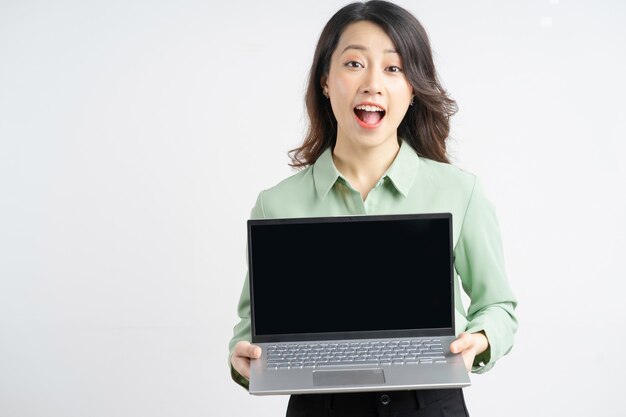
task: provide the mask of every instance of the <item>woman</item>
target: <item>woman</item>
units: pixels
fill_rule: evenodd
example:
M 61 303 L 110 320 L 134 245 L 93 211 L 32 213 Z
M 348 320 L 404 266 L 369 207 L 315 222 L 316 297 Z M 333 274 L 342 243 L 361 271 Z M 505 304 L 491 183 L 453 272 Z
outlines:
M 313 60 L 306 98 L 310 127 L 302 146 L 292 151 L 292 165 L 303 170 L 260 194 L 252 211 L 251 218 L 273 218 L 368 214 L 388 214 L 434 212 L 451 212 L 453 216 L 455 271 L 472 302 L 466 312 L 462 304 L 458 282 L 455 277 L 456 340 L 450 346 L 452 352 L 462 354 L 468 372 L 484 372 L 511 349 L 517 322 L 514 313 L 516 302 L 505 276 L 499 231 L 493 208 L 475 177 L 450 165 L 446 153 L 449 119 L 456 110 L 455 102 L 448 97 L 438 81 L 426 32 L 414 16 L 402 8 L 383 0 L 346 5 L 330 19 L 320 37 Z M 287 415 L 367 415 L 391 415 L 400 410 L 407 415 L 468 415 L 461 389 L 374 393 L 298 395 L 290 398 Z M 249 292 L 246 278 L 239 305 L 240 323 L 235 327 L 230 346 L 231 373 L 235 381 L 246 388 L 250 359 L 260 357 L 260 347 L 250 345 Z

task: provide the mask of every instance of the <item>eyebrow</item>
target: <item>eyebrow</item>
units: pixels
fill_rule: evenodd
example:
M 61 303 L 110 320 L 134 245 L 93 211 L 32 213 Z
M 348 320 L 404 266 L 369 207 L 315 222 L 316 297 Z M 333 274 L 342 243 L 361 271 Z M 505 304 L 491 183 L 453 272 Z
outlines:
M 348 50 L 351 49 L 366 51 L 368 50 L 368 48 L 362 45 L 355 44 L 351 44 L 347 46 L 346 46 L 341 53 L 342 54 Z M 387 53 L 393 53 L 398 54 L 398 52 L 394 49 L 386 49 L 382 52 Z

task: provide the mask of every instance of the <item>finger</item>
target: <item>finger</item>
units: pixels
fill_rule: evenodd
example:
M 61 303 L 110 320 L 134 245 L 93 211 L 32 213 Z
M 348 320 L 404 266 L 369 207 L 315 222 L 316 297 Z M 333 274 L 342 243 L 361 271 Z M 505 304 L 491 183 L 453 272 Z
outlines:
M 235 347 L 234 353 L 236 356 L 248 358 L 253 358 L 255 359 L 261 357 L 261 349 L 259 346 L 253 345 L 246 341 L 239 341 Z
M 246 341 L 239 341 L 235 346 L 234 352 L 234 356 L 242 357 L 246 357 L 245 352 L 249 349 L 250 343 Z
M 465 332 L 460 334 L 458 338 L 450 344 L 450 349 L 452 353 L 457 353 L 462 352 L 468 349 L 472 346 L 472 338 L 470 334 Z
M 257 359 L 261 357 L 262 350 L 259 346 L 255 345 L 250 345 L 249 352 L 250 353 L 249 357 Z
M 462 340 L 458 339 L 457 339 L 451 343 L 450 348 L 451 352 L 454 353 L 458 353 L 463 351 L 464 349 L 464 344 Z
M 242 357 L 238 357 L 233 355 L 231 362 L 235 370 L 241 375 L 245 378 L 249 380 L 250 376 L 250 362 L 248 358 Z

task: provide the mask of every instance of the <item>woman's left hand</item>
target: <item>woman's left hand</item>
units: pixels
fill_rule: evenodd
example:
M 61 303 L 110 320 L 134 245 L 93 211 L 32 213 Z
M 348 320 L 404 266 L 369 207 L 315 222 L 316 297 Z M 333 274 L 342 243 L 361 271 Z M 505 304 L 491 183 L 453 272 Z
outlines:
M 486 350 L 489 346 L 488 340 L 483 331 L 475 333 L 461 333 L 455 341 L 451 343 L 450 347 L 451 353 L 461 353 L 467 370 L 470 373 L 475 357 Z

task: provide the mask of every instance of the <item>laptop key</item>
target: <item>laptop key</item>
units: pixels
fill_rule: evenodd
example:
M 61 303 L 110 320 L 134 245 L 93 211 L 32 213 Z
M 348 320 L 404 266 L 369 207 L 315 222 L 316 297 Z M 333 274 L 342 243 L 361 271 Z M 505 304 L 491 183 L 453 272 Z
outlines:
M 360 366 L 367 365 L 378 365 L 378 361 L 360 361 L 358 362 L 335 362 L 321 363 L 317 363 L 316 367 L 319 368 L 346 367 Z
M 343 365 L 344 363 L 336 361 L 331 361 L 333 362 L 328 361 L 330 362 L 322 363 L 318 363 L 317 367 L 330 367 L 334 366 Z

